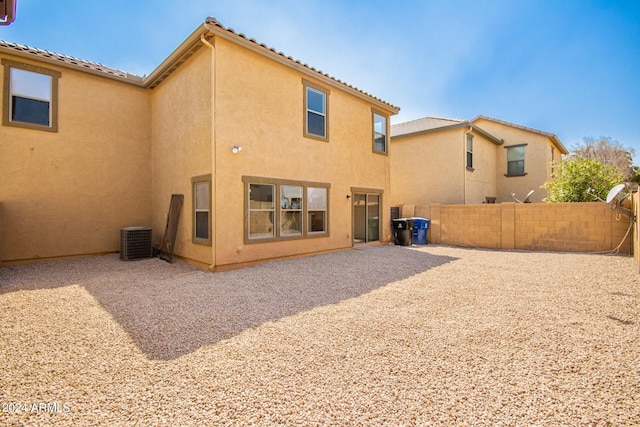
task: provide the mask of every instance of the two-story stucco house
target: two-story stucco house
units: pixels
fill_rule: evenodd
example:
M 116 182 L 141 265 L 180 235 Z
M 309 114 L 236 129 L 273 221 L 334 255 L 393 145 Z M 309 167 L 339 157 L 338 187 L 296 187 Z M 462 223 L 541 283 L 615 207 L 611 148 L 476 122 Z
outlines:
M 191 262 L 214 269 L 223 269 L 263 260 L 349 248 L 358 242 L 389 241 L 391 234 L 389 224 L 390 193 L 389 118 L 400 109 L 227 28 L 210 17 L 147 77 L 138 77 L 94 63 L 15 44 L 0 42 L 0 54 L 3 95 L 0 141 L 0 261 L 7 263 L 118 251 L 121 227 L 152 226 L 154 243 L 162 239 L 171 195 L 185 195 L 173 253 Z
M 569 153 L 558 137 L 553 134 L 484 116 L 478 116 L 471 120 L 430 117 L 393 125 L 391 129 L 392 153 L 391 160 L 391 191 L 393 204 L 405 204 L 424 205 L 433 203 L 460 204 L 513 202 L 512 194 L 521 201 L 534 189 L 529 201 L 541 202 L 547 194 L 539 187 L 550 178 L 554 162 L 560 162 L 561 155 Z

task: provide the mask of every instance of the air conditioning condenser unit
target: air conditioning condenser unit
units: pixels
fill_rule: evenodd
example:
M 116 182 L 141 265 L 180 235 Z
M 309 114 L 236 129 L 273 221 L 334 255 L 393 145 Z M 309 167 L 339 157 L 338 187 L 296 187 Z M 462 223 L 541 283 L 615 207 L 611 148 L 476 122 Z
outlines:
M 125 261 L 130 260 L 149 258 L 153 257 L 152 240 L 152 228 L 148 227 L 128 227 L 120 229 L 120 259 Z

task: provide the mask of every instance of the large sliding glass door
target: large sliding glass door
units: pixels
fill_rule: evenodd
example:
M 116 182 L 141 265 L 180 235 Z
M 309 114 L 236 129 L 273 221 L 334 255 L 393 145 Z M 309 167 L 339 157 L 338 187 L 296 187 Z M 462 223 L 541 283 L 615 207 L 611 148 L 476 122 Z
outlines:
M 372 193 L 354 193 L 353 198 L 353 227 L 354 243 L 365 243 L 379 240 L 380 230 L 380 194 Z

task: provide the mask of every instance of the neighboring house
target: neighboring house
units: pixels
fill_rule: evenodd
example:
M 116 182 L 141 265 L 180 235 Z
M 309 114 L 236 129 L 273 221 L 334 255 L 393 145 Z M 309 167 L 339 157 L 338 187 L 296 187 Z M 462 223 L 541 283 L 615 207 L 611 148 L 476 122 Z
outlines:
M 541 202 L 547 195 L 546 191 L 540 187 L 551 178 L 554 165 L 560 165 L 562 156 L 568 154 L 568 151 L 559 138 L 554 134 L 485 116 L 480 115 L 472 119 L 473 123 L 504 141 L 503 147 L 497 150 L 497 201 L 509 201 L 511 193 L 515 193 L 518 199 L 522 200 L 531 190 L 535 191 L 531 197 L 531 202 Z
M 424 205 L 433 203 L 462 204 L 512 202 L 511 192 L 522 201 L 531 190 L 535 190 L 530 200 L 535 203 L 543 200 L 547 193 L 539 187 L 551 176 L 553 161 L 559 162 L 562 154 L 567 154 L 567 150 L 559 139 L 552 134 L 483 116 L 479 116 L 470 121 L 445 118 L 430 117 L 393 125 L 391 129 L 391 191 L 393 204 L 405 204 Z
M 11 263 L 36 259 L 114 252 L 119 248 L 119 229 L 130 226 L 152 226 L 154 243 L 161 240 L 172 193 L 185 195 L 173 254 L 199 265 L 218 270 L 258 261 L 349 248 L 358 242 L 389 241 L 390 179 L 389 118 L 400 109 L 221 25 L 209 17 L 149 77 L 138 77 L 94 63 L 1 41 L 0 55 L 3 84 L 2 124 L 0 131 L 0 261 Z

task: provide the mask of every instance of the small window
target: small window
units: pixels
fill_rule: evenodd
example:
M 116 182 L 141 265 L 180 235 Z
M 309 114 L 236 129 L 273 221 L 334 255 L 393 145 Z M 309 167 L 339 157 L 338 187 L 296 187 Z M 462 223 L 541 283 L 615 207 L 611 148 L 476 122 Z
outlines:
M 275 185 L 265 184 L 257 184 L 251 183 L 249 186 L 249 209 L 248 232 L 249 238 L 265 238 L 274 237 L 275 199 Z
M 555 172 L 555 149 L 552 145 L 551 150 L 551 174 L 553 175 Z
M 525 145 L 519 145 L 517 146 L 504 147 L 507 149 L 507 176 L 518 176 L 525 175 Z
M 58 72 L 24 64 L 3 60 L 5 76 L 4 104 L 3 125 L 22 127 L 41 130 L 57 131 L 57 83 L 60 73 Z
M 211 175 L 197 177 L 192 179 L 193 191 L 193 242 L 201 244 L 211 245 Z
M 304 125 L 304 136 L 324 140 L 328 140 L 328 90 L 305 80 L 303 80 L 304 86 L 304 108 L 305 112 Z
M 308 220 L 308 233 L 325 233 L 327 229 L 326 227 L 327 221 L 327 188 L 322 188 L 308 187 L 307 192 Z
M 378 113 L 373 112 L 373 148 L 374 152 L 383 153 L 387 153 L 387 117 Z
M 467 169 L 473 169 L 473 135 L 467 133 L 466 136 L 466 165 Z

